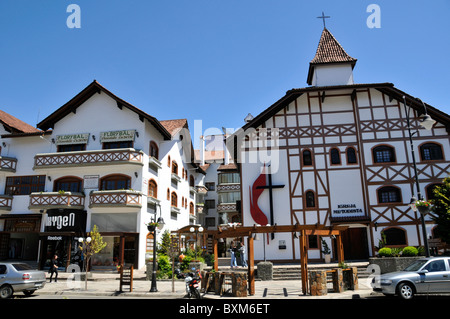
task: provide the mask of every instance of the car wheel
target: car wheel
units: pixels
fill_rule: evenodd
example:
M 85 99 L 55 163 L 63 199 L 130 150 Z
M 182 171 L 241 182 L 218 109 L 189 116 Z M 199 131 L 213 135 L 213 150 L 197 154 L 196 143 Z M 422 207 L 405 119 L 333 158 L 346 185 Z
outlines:
M 0 287 L 0 297 L 1 299 L 5 299 L 9 298 L 13 295 L 13 291 L 12 287 L 8 285 L 3 285 L 5 286 Z
M 404 299 L 408 300 L 413 298 L 414 294 L 414 287 L 409 283 L 401 283 L 398 288 L 398 293 L 401 298 Z

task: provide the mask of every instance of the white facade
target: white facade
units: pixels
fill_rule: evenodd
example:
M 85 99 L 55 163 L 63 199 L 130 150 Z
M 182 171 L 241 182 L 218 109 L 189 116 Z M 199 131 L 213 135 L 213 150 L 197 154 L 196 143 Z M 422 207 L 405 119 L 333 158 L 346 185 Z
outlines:
M 40 249 L 32 256 L 41 261 L 40 266 L 45 266 L 46 249 L 56 251 L 64 257 L 67 266 L 77 252 L 76 238 L 90 231 L 95 223 L 108 245 L 92 262 L 94 269 L 111 268 L 121 262 L 131 263 L 140 268 L 145 265 L 145 257 L 150 255 L 153 248 L 146 224 L 153 219 L 163 218 L 165 223 L 159 234 L 167 230 L 175 230 L 192 223 L 195 218 L 195 193 L 190 191 L 189 180 L 197 177 L 197 165 L 191 162 L 189 152 L 191 145 L 183 145 L 180 135 L 189 133 L 187 129 L 173 128 L 179 122 L 173 121 L 160 122 L 116 97 L 95 82 L 78 95 L 83 101 L 74 105 L 71 101 L 40 123 L 47 130 L 46 124 L 53 126 L 51 131 L 33 134 L 3 134 L 1 142 L 6 143 L 1 155 L 11 157 L 17 160 L 16 170 L 2 173 L 0 188 L 7 194 L 12 189 L 6 187 L 7 177 L 43 176 L 44 183 L 31 191 L 23 190 L 24 194 L 10 196 L 10 207 L 5 201 L 1 211 L 0 232 L 4 231 L 8 219 L 20 214 L 32 217 L 41 217 L 39 232 L 33 231 L 33 247 L 29 247 L 27 235 L 15 226 L 9 237 L 5 236 L 4 241 L 17 238 L 21 247 L 20 258 L 26 258 L 24 251 L 28 249 Z M 64 222 L 70 226 L 66 215 L 70 212 L 76 215 L 67 215 L 77 218 L 85 213 L 85 229 L 64 231 Z M 73 151 L 62 151 L 62 143 L 77 148 Z M 58 189 L 65 187 L 77 187 L 77 181 L 80 185 L 76 192 Z M 57 225 L 58 211 L 63 225 Z M 72 110 L 66 114 L 57 114 L 67 109 Z M 158 153 L 151 157 L 151 147 Z M 91 89 L 97 90 L 92 94 L 85 92 Z M 177 172 L 173 173 L 174 164 L 178 166 Z M 170 131 L 163 126 L 170 124 Z M 54 223 L 49 218 L 52 214 Z

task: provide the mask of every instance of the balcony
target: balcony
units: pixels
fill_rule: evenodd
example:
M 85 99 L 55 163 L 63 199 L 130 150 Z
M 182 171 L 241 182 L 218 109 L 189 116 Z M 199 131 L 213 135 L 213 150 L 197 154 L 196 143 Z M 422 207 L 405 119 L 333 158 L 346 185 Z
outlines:
M 39 210 L 46 209 L 78 209 L 83 210 L 85 202 L 85 196 L 83 193 L 73 192 L 35 192 L 30 194 L 29 209 Z
M 221 184 L 217 185 L 217 189 L 216 190 L 217 192 L 232 191 L 240 191 L 240 184 L 236 183 L 231 183 L 227 184 Z
M 162 163 L 157 159 L 153 156 L 150 156 L 149 159 L 149 166 L 155 170 L 156 172 L 157 170 L 162 168 Z
M 90 194 L 90 199 L 89 208 L 114 207 L 142 208 L 142 193 L 138 191 L 130 190 L 106 190 L 104 191 L 92 191 Z
M 12 207 L 12 203 L 13 197 L 9 195 L 0 195 L 0 211 L 10 211 Z
M 17 160 L 16 158 L 13 158 L 1 156 L 0 159 L 0 171 L 5 172 L 16 172 Z
M 115 149 L 97 150 L 53 153 L 35 154 L 34 169 L 51 168 L 76 167 L 107 165 L 118 165 L 122 164 L 143 165 L 143 152 L 130 148 L 124 149 Z
M 237 211 L 237 207 L 236 203 L 222 203 L 217 205 L 217 212 L 235 212 Z

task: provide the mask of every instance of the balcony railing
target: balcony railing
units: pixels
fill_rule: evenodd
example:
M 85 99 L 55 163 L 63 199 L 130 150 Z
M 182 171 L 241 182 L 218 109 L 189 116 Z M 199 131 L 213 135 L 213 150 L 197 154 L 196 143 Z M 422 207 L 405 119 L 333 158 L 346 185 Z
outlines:
M 80 209 L 84 209 L 85 200 L 85 196 L 83 193 L 73 192 L 35 192 L 30 194 L 29 209 L 44 209 L 63 208 Z
M 16 172 L 17 160 L 16 158 L 5 157 L 1 156 L 3 157 L 0 157 L 0 171 L 11 172 Z
M 218 192 L 227 191 L 236 191 L 240 190 L 240 184 L 232 183 L 234 184 L 221 184 L 217 185 L 216 191 Z
M 222 204 L 218 204 L 217 207 L 217 212 L 232 212 L 237 211 L 237 207 L 235 203 L 226 203 Z
M 143 165 L 143 153 L 144 152 L 129 148 L 124 149 L 113 149 L 89 151 L 62 152 L 58 153 L 54 153 L 36 154 L 35 157 L 34 169 L 56 167 L 71 167 L 75 166 L 98 165 L 136 164 Z
M 0 195 L 0 210 L 3 210 L 10 211 L 12 207 L 12 203 L 13 197 L 9 195 L 2 195 L 4 194 Z
M 102 207 L 133 207 L 142 208 L 142 193 L 137 191 L 129 190 L 107 190 L 105 191 L 92 191 L 90 194 L 90 201 L 89 208 Z

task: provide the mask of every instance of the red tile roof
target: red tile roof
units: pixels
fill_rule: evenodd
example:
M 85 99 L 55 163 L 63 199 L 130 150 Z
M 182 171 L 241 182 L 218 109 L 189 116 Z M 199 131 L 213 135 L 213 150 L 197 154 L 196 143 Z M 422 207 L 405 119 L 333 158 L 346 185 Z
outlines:
M 1 110 L 0 111 L 0 121 L 3 125 L 7 127 L 7 129 L 11 131 L 11 133 L 34 133 L 41 132 L 40 130 L 26 123 L 7 113 Z
M 177 119 L 173 120 L 164 120 L 160 121 L 161 125 L 173 136 L 180 130 L 183 128 L 188 128 L 188 124 L 187 119 Z

